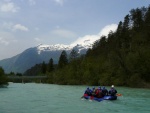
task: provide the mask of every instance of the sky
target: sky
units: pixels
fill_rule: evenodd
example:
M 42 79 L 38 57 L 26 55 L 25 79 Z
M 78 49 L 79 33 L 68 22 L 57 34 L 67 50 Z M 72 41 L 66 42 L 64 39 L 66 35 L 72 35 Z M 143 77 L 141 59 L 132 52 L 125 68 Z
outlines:
M 83 40 L 88 39 L 94 40 L 99 39 L 101 35 L 107 35 L 110 30 L 114 31 L 117 27 L 118 21 L 123 21 L 125 16 L 128 14 L 131 9 L 140 8 L 144 6 L 148 7 L 150 3 L 150 0 L 0 0 L 0 60 L 13 57 L 18 54 L 31 47 L 34 47 L 40 44 L 46 44 L 50 45 L 59 44 L 63 44 L 67 45 L 79 43 Z

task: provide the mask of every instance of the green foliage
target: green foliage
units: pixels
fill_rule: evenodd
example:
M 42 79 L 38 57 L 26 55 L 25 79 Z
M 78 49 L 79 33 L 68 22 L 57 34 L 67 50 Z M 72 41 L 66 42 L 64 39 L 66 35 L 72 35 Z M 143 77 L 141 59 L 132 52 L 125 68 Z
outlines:
M 141 79 L 139 74 L 137 73 L 135 73 L 135 74 L 131 76 L 128 82 L 128 86 L 133 87 L 144 87 L 144 83 L 142 79 Z
M 48 64 L 48 72 L 52 72 L 54 69 L 53 59 L 51 58 Z
M 0 87 L 3 86 L 7 86 L 8 85 L 8 81 L 6 76 L 2 67 L 0 67 Z
M 73 49 L 70 53 L 69 57 L 69 61 L 75 60 L 75 59 L 79 57 L 79 55 L 77 51 Z
M 42 73 L 45 74 L 47 69 L 45 68 L 47 67 L 44 61 L 43 60 L 42 67 Z
M 36 64 L 36 65 L 32 67 L 26 71 L 25 71 L 23 75 L 32 76 L 38 75 L 42 73 L 42 64 Z
M 67 65 L 68 62 L 67 55 L 66 51 L 62 51 L 61 55 L 60 56 L 58 64 L 58 68 L 62 68 L 66 65 Z

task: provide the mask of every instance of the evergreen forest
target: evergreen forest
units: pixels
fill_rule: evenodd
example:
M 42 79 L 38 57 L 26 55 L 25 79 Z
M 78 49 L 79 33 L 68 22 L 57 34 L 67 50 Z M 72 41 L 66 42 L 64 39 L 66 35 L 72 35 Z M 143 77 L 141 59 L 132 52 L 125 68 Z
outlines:
M 46 82 L 54 84 L 77 85 L 111 85 L 113 84 L 118 86 L 139 87 L 150 87 L 150 6 L 146 7 L 132 9 L 124 18 L 124 20 L 119 22 L 117 30 L 114 32 L 110 31 L 108 36 L 103 36 L 93 44 L 93 48 L 88 50 L 86 54 L 81 56 L 74 50 L 68 55 L 64 50 L 60 56 L 58 64 L 53 64 L 53 60 L 52 57 L 47 65 L 45 62 L 36 65 L 24 73 L 26 75 L 43 75 L 47 74 L 49 78 Z

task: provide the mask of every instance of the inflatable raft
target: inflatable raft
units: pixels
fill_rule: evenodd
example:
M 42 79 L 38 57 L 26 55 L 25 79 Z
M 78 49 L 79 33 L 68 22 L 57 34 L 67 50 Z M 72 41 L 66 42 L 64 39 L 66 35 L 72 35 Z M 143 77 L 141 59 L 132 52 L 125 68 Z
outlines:
M 102 97 L 103 98 L 98 98 L 93 96 L 89 96 L 85 94 L 84 94 L 83 98 L 91 100 L 94 100 L 99 102 L 105 100 L 116 100 L 117 98 L 117 96 L 110 96 L 110 95 Z

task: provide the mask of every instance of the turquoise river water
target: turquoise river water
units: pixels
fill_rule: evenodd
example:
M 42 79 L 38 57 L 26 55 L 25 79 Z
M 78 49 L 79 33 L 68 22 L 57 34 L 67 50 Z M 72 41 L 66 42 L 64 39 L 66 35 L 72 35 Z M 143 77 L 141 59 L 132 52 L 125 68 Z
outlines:
M 81 99 L 81 97 L 83 93 L 86 88 L 86 86 L 78 86 L 60 85 L 44 84 L 28 83 L 24 84 L 18 83 L 10 83 L 8 87 L 9 88 L 0 88 L 0 113 L 150 113 L 150 90 L 148 89 L 124 88 L 126 87 L 116 87 L 117 91 L 123 95 L 123 96 L 118 97 L 118 99 L 114 101 L 109 101 L 105 100 L 100 102 Z M 109 89 L 109 86 L 105 88 Z

